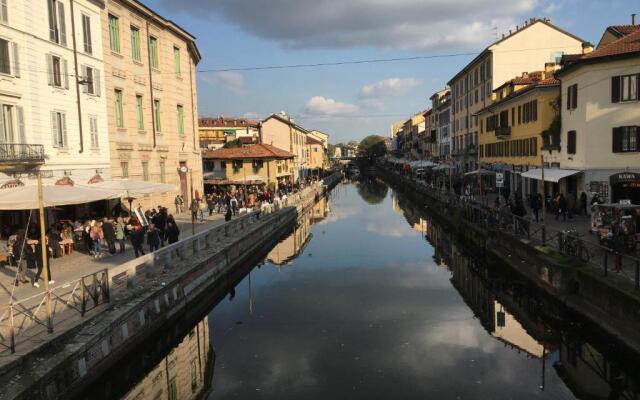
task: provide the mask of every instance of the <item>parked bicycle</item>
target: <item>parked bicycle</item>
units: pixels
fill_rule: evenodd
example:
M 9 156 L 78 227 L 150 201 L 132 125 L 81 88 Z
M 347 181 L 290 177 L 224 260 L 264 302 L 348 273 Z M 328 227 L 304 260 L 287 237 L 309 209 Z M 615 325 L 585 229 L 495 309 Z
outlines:
M 577 230 L 573 229 L 561 231 L 561 234 L 559 246 L 562 253 L 571 257 L 578 258 L 584 263 L 589 262 L 590 258 L 590 254 L 584 243 L 580 237 L 580 235 Z

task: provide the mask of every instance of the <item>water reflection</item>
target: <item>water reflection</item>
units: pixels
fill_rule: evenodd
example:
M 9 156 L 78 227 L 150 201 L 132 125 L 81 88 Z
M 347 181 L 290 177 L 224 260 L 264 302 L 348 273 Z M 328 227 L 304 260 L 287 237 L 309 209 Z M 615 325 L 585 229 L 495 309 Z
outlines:
M 370 176 L 366 176 L 357 183 L 358 193 L 363 200 L 369 204 L 378 204 L 382 202 L 386 197 L 389 189 L 387 185 L 381 180 L 377 178 Z
M 587 327 L 541 295 L 504 267 L 484 258 L 483 254 L 459 241 L 401 195 L 380 187 L 380 181 L 364 180 L 357 184 L 339 185 L 329 200 L 321 202 L 299 220 L 295 230 L 266 254 L 264 262 L 239 272 L 213 303 L 218 305 L 172 349 L 165 353 L 136 385 L 127 391 L 125 398 L 195 398 L 203 394 L 214 400 L 232 398 L 306 399 L 325 398 L 371 399 L 529 399 L 534 398 L 637 399 L 638 374 L 634 357 L 622 357 L 603 337 L 591 335 Z M 273 268 L 285 264 L 296 268 Z

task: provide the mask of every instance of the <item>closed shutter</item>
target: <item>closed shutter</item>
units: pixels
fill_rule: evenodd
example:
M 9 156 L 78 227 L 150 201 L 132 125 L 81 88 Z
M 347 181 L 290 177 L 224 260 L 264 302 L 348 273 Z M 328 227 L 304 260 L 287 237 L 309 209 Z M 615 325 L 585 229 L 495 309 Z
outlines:
M 57 41 L 56 15 L 55 4 L 51 1 L 47 1 L 48 6 L 49 18 L 49 20 L 50 40 L 54 42 L 58 42 Z
M 20 77 L 20 71 L 19 54 L 19 50 L 18 43 L 13 42 L 15 43 L 12 43 L 13 55 L 13 76 L 18 77 Z
M 572 109 L 576 109 L 577 108 L 578 96 L 578 86 L 576 83 L 574 86 L 573 84 L 572 102 Z
M 59 4 L 58 2 L 58 25 L 60 40 L 60 44 L 64 46 L 68 45 L 67 44 L 66 33 L 66 24 L 65 17 L 64 4 L 60 2 Z
M 8 23 L 8 11 L 7 0 L 0 0 L 0 22 L 4 23 Z
M 567 150 L 568 154 L 575 154 L 576 152 L 576 131 L 570 131 L 566 134 L 568 135 L 567 146 Z
M 620 101 L 620 76 L 613 76 L 611 80 L 611 99 L 612 103 L 619 103 Z
M 637 86 L 636 91 L 636 99 L 639 100 L 640 100 L 640 74 L 637 74 L 636 77 L 636 82 Z
M 622 148 L 621 144 L 622 138 L 622 129 L 618 127 L 614 128 L 613 127 L 612 142 L 612 151 L 615 153 L 621 152 Z
M 538 99 L 534 100 L 532 104 L 533 108 L 533 121 L 537 121 L 538 102 L 538 101 L 536 100 Z
M 55 112 L 51 112 L 52 133 L 52 144 L 54 148 L 59 147 L 58 134 L 57 112 L 53 111 Z
M 62 136 L 63 147 L 68 147 L 67 129 L 66 122 L 66 114 L 64 113 L 60 113 L 61 118 L 61 122 Z
M 19 143 L 24 144 L 26 143 L 26 136 L 24 118 L 24 112 L 23 107 L 19 106 L 16 107 L 17 113 L 17 119 L 18 129 L 19 139 Z
M 568 88 L 567 86 L 567 94 L 566 109 L 569 110 L 571 109 L 571 93 L 572 93 L 571 89 L 572 89 L 570 85 Z
M 93 76 L 94 94 L 97 96 L 101 96 L 101 84 L 100 71 L 97 69 L 93 69 Z
M 54 84 L 53 61 L 52 57 L 49 53 L 48 55 L 46 55 L 47 64 L 48 78 L 48 85 L 53 86 Z
M 62 76 L 62 80 L 63 86 L 65 89 L 69 89 L 69 83 L 68 68 L 68 64 L 67 60 L 63 59 L 61 59 L 62 69 L 62 73 L 61 71 Z
M 88 76 L 87 66 L 82 65 L 81 68 L 81 72 L 83 80 L 87 81 L 88 80 L 92 78 Z M 86 84 L 82 84 L 82 92 L 84 93 L 88 93 L 88 85 Z

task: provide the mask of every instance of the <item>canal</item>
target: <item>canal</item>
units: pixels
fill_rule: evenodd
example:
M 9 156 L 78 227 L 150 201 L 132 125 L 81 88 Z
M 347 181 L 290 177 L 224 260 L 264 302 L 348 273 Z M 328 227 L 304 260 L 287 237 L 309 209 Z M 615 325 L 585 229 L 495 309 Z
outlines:
M 638 372 L 636 356 L 622 353 L 611 341 L 540 295 L 505 267 L 483 257 L 480 251 L 466 247 L 440 228 L 424 212 L 376 178 L 366 178 L 360 182 L 343 182 L 304 216 L 290 234 L 243 271 L 220 290 L 212 294 L 212 310 L 192 322 L 168 328 L 88 389 L 80 398 L 171 399 L 482 399 L 638 399 Z

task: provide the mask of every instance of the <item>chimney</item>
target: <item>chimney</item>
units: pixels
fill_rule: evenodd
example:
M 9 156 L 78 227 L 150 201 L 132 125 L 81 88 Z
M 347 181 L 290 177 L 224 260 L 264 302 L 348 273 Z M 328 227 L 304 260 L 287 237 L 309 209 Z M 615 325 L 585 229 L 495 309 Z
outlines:
M 594 45 L 589 42 L 583 42 L 582 45 L 582 54 L 587 54 L 593 51 L 594 47 L 592 46 Z
M 545 63 L 545 68 L 543 76 L 543 79 L 552 75 L 556 70 L 556 64 L 552 62 L 547 62 L 549 63 Z
M 636 25 L 636 14 L 634 13 L 635 14 L 631 14 L 631 25 Z

